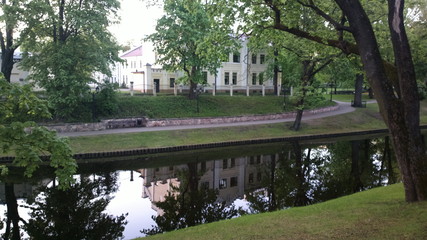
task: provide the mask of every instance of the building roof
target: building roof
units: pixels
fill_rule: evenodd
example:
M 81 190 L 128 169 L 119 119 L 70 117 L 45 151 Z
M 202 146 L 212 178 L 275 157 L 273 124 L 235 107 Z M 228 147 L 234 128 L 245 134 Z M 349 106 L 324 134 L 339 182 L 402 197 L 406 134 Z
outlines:
M 122 55 L 120 56 L 121 58 L 130 57 L 142 56 L 143 51 L 142 50 L 142 46 L 138 46 L 140 47 L 137 47 L 126 52 Z

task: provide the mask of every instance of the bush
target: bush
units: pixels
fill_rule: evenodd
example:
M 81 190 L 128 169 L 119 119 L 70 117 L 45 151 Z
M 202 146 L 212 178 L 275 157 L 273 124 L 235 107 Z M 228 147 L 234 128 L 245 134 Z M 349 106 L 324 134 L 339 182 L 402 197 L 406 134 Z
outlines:
M 117 113 L 118 109 L 118 99 L 116 89 L 117 89 L 117 85 L 107 81 L 97 87 L 100 88 L 100 89 L 99 93 L 95 95 L 95 116 L 96 118 L 101 117 L 107 117 L 112 116 Z

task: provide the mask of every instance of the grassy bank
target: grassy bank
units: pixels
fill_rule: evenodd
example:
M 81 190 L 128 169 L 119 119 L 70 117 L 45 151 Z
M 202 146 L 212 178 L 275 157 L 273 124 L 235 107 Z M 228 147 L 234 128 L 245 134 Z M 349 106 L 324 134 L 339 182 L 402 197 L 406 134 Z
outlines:
M 296 132 L 289 129 L 292 123 L 286 123 L 220 128 L 150 132 L 138 133 L 115 134 L 98 136 L 76 137 L 70 139 L 71 145 L 75 153 L 80 153 L 110 151 L 145 148 L 186 145 L 195 144 L 220 142 L 242 140 L 271 138 L 289 136 L 296 136 L 317 134 L 349 132 L 356 131 L 378 129 L 382 129 L 386 127 L 381 118 L 376 104 L 369 104 L 367 108 L 362 109 L 358 109 L 354 112 L 337 116 L 307 121 L 303 121 L 302 128 L 300 131 Z
M 116 118 L 139 116 L 145 116 L 151 118 L 171 118 L 194 117 L 207 117 L 232 116 L 254 114 L 263 114 L 280 113 L 284 111 L 283 106 L 284 100 L 283 96 L 280 97 L 271 95 L 267 96 L 252 96 L 248 97 L 243 95 L 231 96 L 222 95 L 220 96 L 214 96 L 207 94 L 201 94 L 198 100 L 189 100 L 187 96 L 176 96 L 164 95 L 155 97 L 149 96 L 137 96 L 131 97 L 127 95 L 119 95 L 119 110 L 115 115 L 109 116 Z M 331 104 L 328 100 L 312 99 L 308 101 L 311 108 L 316 108 L 326 106 Z M 288 112 L 292 110 L 290 102 L 291 100 L 287 99 Z M 199 112 L 197 112 L 197 103 L 199 106 Z
M 143 239 L 242 239 L 427 239 L 427 202 L 407 204 L 404 200 L 402 183 L 386 187 L 382 187 L 355 194 L 326 202 L 305 207 L 301 207 L 269 213 L 254 215 L 250 215 L 234 219 L 207 224 L 159 235 Z

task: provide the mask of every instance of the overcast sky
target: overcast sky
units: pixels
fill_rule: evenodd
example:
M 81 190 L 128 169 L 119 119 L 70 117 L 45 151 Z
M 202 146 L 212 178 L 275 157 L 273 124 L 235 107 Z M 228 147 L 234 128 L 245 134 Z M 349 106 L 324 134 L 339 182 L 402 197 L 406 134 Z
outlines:
M 162 16 L 162 8 L 158 7 L 151 7 L 147 8 L 145 1 L 139 0 L 121 0 L 121 9 L 118 13 L 121 18 L 121 23 L 117 25 L 110 27 L 111 32 L 115 35 L 117 39 L 120 44 L 126 44 L 127 42 L 131 42 L 136 45 L 141 42 L 142 38 L 149 34 L 154 32 L 156 20 Z

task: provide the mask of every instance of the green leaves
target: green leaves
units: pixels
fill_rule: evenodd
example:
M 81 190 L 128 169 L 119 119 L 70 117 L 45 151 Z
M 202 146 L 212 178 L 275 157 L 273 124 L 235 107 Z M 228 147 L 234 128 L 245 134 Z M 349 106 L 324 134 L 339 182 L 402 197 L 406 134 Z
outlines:
M 90 1 L 86 0 L 81 2 L 66 1 L 49 4 L 45 1 L 38 1 L 33 3 L 40 11 L 40 18 L 34 20 L 32 31 L 29 33 L 33 38 L 22 47 L 27 51 L 33 53 L 26 55 L 22 64 L 24 68 L 31 71 L 30 78 L 36 81 L 47 93 L 49 101 L 55 111 L 55 117 L 70 120 L 82 120 L 88 111 L 89 88 L 88 84 L 94 82 L 93 73 L 98 72 L 110 76 L 110 65 L 120 60 L 118 54 L 120 48 L 107 28 L 111 24 L 117 20 L 116 12 L 120 6 L 119 1 L 115 0 Z
M 212 13 L 217 10 L 210 5 L 201 3 L 201 1 L 181 0 L 176 1 L 164 0 L 164 7 L 165 16 L 158 20 L 156 28 L 156 32 L 147 37 L 147 40 L 153 42 L 155 50 L 159 56 L 158 63 L 163 65 L 164 68 L 171 71 L 182 70 L 187 74 L 185 80 L 191 83 L 203 83 L 202 70 L 206 70 L 215 75 L 217 67 L 220 67 L 221 63 L 238 46 L 237 42 L 233 39 L 230 25 L 218 24 L 221 19 L 213 17 Z
M 0 79 L 0 154 L 15 155 L 13 166 L 23 167 L 25 176 L 30 177 L 38 167 L 43 162 L 41 156 L 50 156 L 49 160 L 49 164 L 53 167 L 60 183 L 60 188 L 65 188 L 73 182 L 72 176 L 76 171 L 77 165 L 72 156 L 71 150 L 66 139 L 57 138 L 55 133 L 43 127 L 37 126 L 33 119 L 50 117 L 45 101 L 38 99 L 36 95 L 32 92 L 29 85 L 22 87 L 18 85 L 7 83 L 4 79 Z M 7 166 L 0 164 L 0 175 L 7 175 Z

